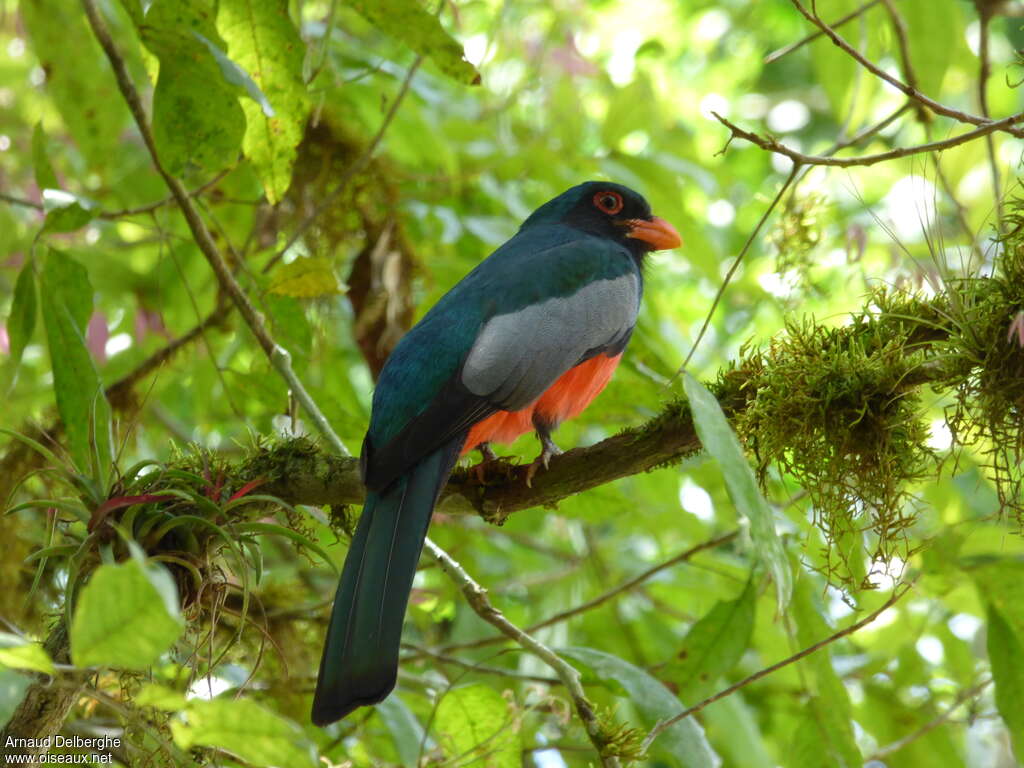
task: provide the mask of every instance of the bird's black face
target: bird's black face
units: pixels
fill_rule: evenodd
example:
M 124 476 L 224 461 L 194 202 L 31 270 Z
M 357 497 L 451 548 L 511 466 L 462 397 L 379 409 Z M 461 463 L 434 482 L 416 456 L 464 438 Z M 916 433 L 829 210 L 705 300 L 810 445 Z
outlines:
M 566 224 L 590 233 L 617 241 L 627 247 L 637 260 L 650 251 L 677 247 L 682 243 L 679 235 L 669 223 L 653 215 L 649 204 L 641 195 L 624 186 L 608 182 L 587 182 L 564 193 L 574 198 L 563 220 Z

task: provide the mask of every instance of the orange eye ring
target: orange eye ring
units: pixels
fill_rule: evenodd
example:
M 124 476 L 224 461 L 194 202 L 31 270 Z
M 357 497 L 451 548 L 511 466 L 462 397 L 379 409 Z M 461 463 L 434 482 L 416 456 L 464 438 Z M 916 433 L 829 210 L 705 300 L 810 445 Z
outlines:
M 593 199 L 594 206 L 604 213 L 610 215 L 614 215 L 620 213 L 624 207 L 623 198 L 619 193 L 611 190 L 605 190 L 596 193 Z

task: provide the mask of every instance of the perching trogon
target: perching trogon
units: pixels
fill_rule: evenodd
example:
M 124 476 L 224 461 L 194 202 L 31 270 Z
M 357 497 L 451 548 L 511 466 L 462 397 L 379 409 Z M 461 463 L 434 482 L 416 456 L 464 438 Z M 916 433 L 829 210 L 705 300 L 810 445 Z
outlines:
M 383 367 L 374 393 L 370 425 L 362 447 L 361 473 L 368 490 L 364 508 L 348 552 L 334 602 L 313 703 L 312 722 L 322 726 L 344 717 L 356 708 L 382 701 L 395 686 L 403 619 L 433 507 L 460 454 L 493 442 L 509 442 L 533 428 L 543 442 L 542 463 L 558 452 L 549 435 L 561 421 L 577 416 L 604 388 L 617 365 L 634 329 L 642 292 L 642 261 L 649 251 L 678 247 L 682 243 L 674 227 L 653 215 L 646 199 L 626 187 L 607 182 L 587 182 L 572 188 L 537 209 L 514 236 L 462 279 L 400 340 Z

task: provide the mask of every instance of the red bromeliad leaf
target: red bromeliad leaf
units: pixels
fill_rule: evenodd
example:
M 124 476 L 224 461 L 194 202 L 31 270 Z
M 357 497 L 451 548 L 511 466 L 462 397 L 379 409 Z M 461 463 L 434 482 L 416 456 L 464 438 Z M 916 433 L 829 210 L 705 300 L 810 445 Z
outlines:
M 267 479 L 263 478 L 258 478 L 249 482 L 244 485 L 230 497 L 228 501 L 233 501 L 244 496 L 257 487 L 265 483 Z
M 166 501 L 176 497 L 165 494 L 142 494 L 144 495 L 125 496 L 115 497 L 107 500 L 97 507 L 90 520 L 88 527 L 90 532 L 100 525 L 110 513 L 114 510 L 139 504 Z

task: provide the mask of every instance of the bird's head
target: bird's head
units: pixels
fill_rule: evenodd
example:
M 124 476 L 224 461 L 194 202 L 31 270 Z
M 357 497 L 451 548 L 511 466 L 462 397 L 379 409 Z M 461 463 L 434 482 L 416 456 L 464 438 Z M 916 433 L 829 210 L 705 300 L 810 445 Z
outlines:
M 571 188 L 537 209 L 523 224 L 523 228 L 548 224 L 567 225 L 591 234 L 611 239 L 624 245 L 638 258 L 651 251 L 675 248 L 682 244 L 682 240 L 673 226 L 663 219 L 653 215 L 649 204 L 642 195 L 623 185 L 601 181 L 589 181 Z

